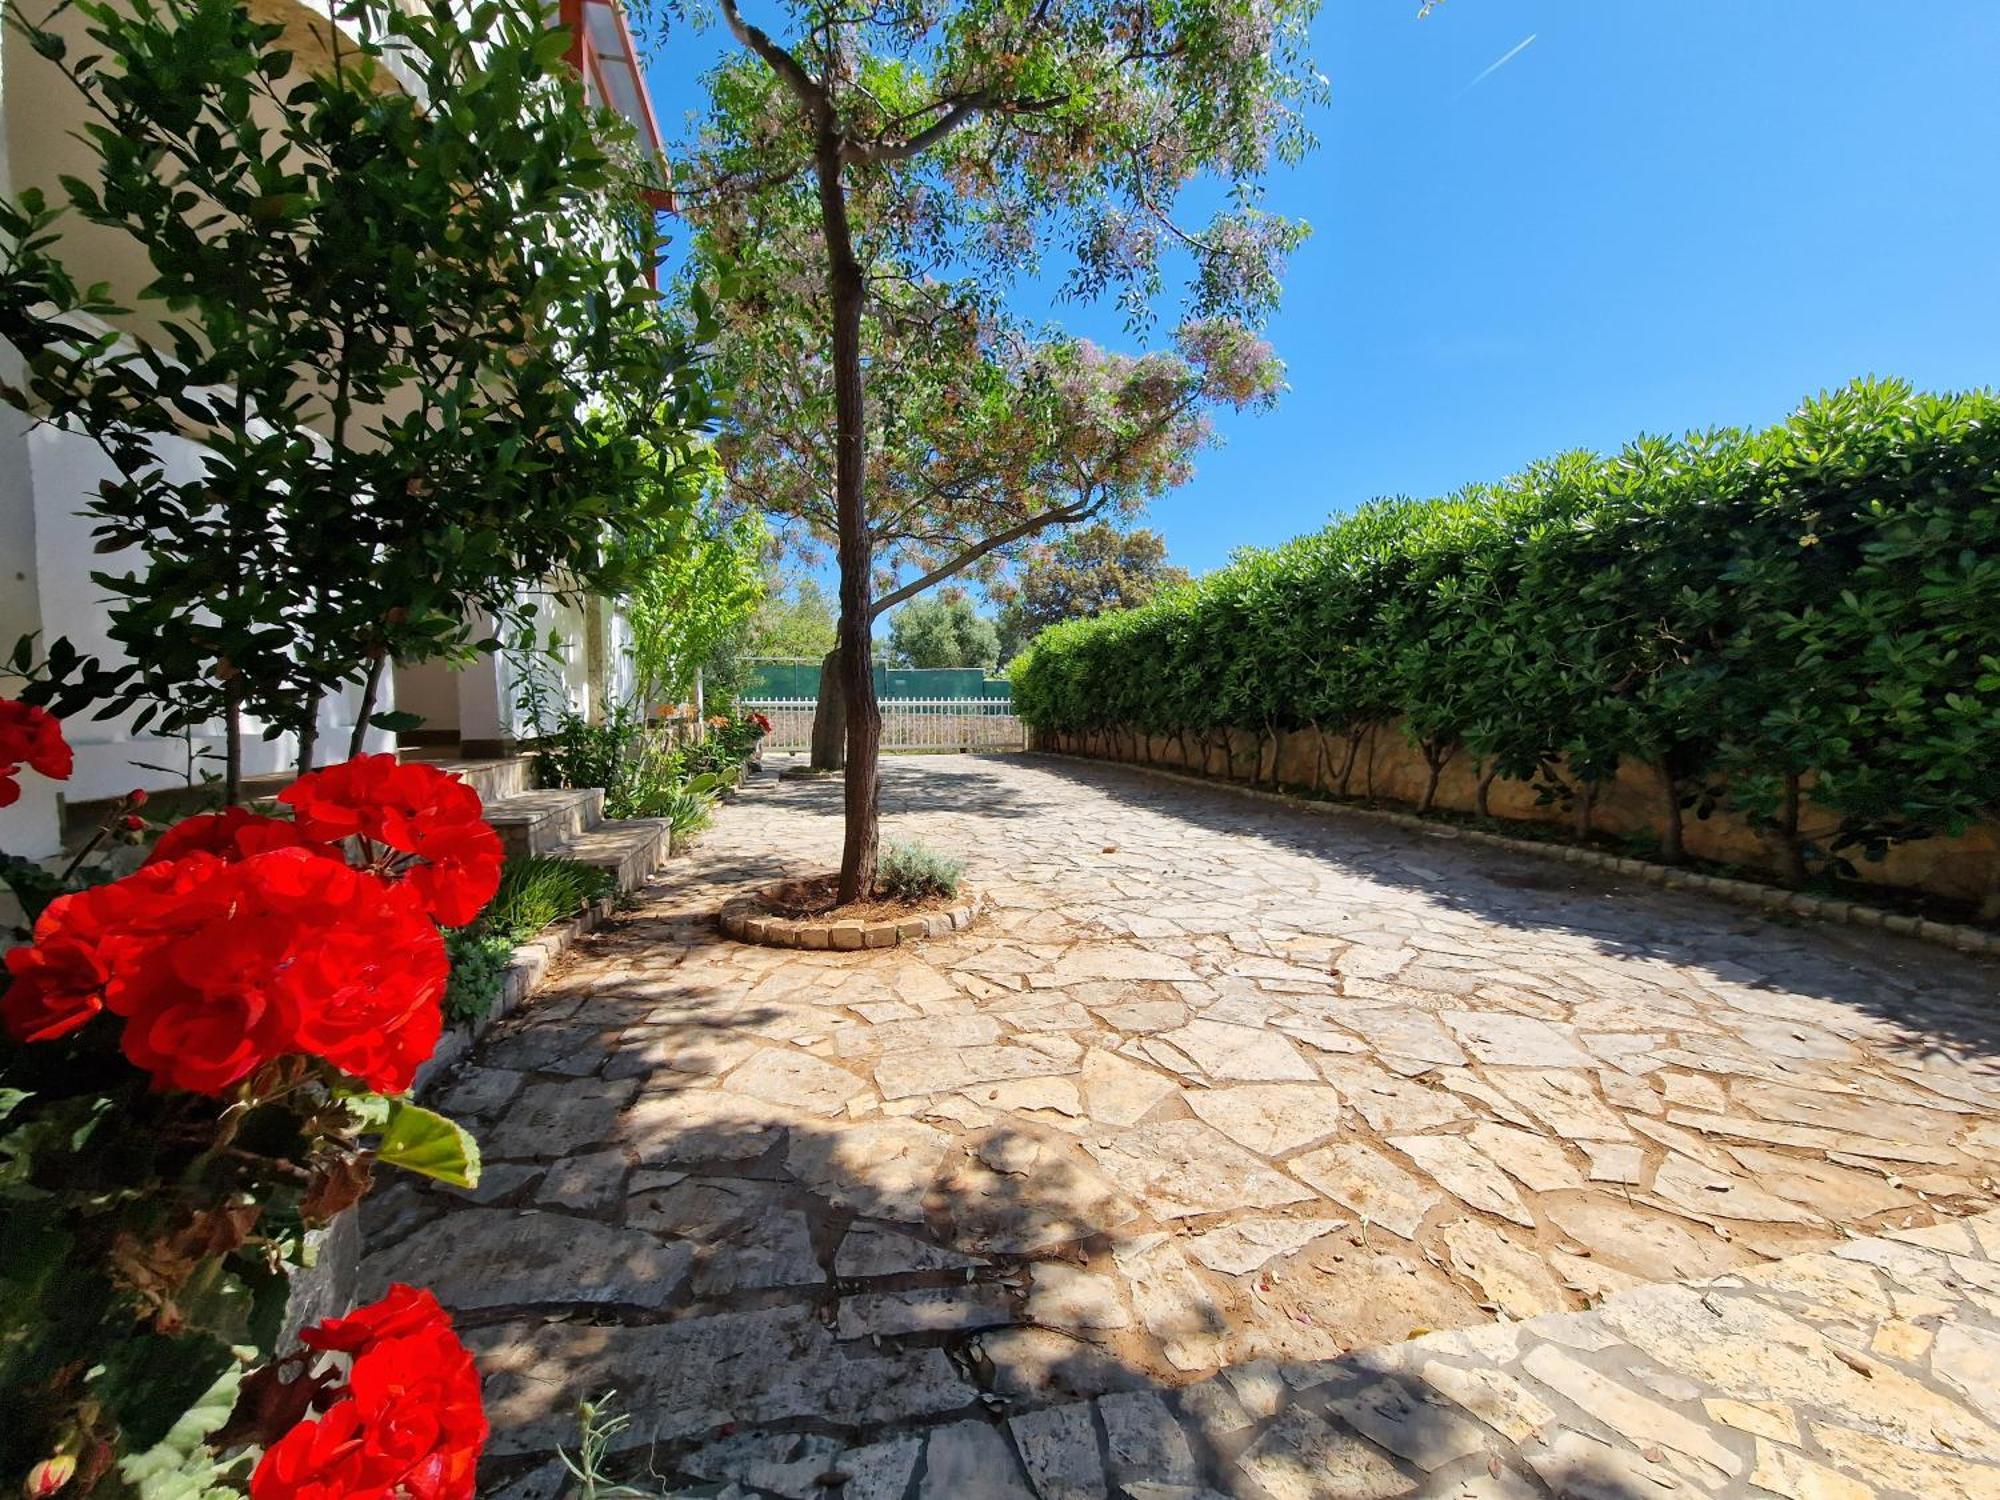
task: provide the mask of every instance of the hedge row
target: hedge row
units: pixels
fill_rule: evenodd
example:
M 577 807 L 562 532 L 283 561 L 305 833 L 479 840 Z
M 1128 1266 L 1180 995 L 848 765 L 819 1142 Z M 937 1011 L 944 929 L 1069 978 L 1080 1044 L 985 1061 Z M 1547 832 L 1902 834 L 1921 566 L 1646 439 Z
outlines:
M 1795 880 L 1819 863 L 1881 857 L 1892 842 L 1955 832 L 2000 810 L 2000 399 L 1990 390 L 1939 396 L 1872 379 L 1810 400 L 1773 429 L 1640 438 L 1611 458 L 1574 451 L 1440 500 L 1382 500 L 1274 551 L 1257 552 L 1142 607 L 1045 631 L 1012 673 L 1017 710 L 1037 728 L 1198 735 L 1233 726 L 1267 733 L 1313 727 L 1358 746 L 1369 729 L 1400 722 L 1436 777 L 1455 756 L 1477 762 L 1481 797 L 1496 776 L 1530 781 L 1587 825 L 1594 789 L 1629 762 L 1652 768 L 1660 786 L 1660 852 L 1678 860 L 1684 816 L 1727 803 L 1775 839 Z M 1801 794 L 1839 823 L 1831 838 L 1801 833 Z M 1353 754 L 1326 781 L 1343 792 Z

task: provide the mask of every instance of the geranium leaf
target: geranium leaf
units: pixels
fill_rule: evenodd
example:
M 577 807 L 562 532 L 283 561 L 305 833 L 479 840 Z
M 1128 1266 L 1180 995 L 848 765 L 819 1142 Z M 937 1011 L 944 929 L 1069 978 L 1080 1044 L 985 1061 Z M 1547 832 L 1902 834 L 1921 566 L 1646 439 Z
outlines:
M 480 1175 L 480 1155 L 476 1141 L 466 1130 L 441 1114 L 401 1100 L 391 1100 L 387 1123 L 376 1151 L 378 1160 L 460 1187 L 476 1188 Z

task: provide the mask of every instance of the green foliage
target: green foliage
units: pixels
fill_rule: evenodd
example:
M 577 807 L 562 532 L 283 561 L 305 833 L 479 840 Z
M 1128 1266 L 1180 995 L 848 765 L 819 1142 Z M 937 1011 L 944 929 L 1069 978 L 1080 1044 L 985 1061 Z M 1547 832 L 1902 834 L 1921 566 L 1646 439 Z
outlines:
M 449 978 L 442 1004 L 447 1023 L 454 1025 L 469 1025 L 483 1017 L 500 997 L 503 973 L 515 948 L 513 940 L 487 932 L 479 922 L 461 928 L 447 930 L 444 935 L 449 966 Z
M 950 897 L 956 895 L 964 868 L 964 860 L 930 849 L 918 841 L 890 841 L 884 847 L 878 862 L 876 885 L 881 894 L 900 900 L 915 901 L 933 897 Z
M 609 870 L 558 856 L 528 856 L 507 859 L 495 897 L 474 923 L 444 933 L 450 976 L 443 1004 L 448 1023 L 467 1025 L 485 1015 L 499 998 L 503 972 L 517 947 L 550 925 L 616 893 L 617 879 Z M 624 811 L 615 816 L 638 816 Z
M 147 727 L 179 732 L 221 717 L 232 731 L 246 712 L 277 733 L 313 734 L 321 699 L 345 685 L 364 683 L 363 719 L 387 663 L 469 653 L 479 611 L 504 615 L 529 580 L 575 590 L 616 580 L 626 538 L 686 501 L 691 434 L 708 412 L 684 346 L 661 330 L 643 272 L 654 241 L 622 124 L 589 108 L 539 5 L 483 0 L 468 11 L 342 2 L 331 53 L 307 65 L 289 49 L 286 28 L 231 0 L 170 0 L 136 8 L 79 0 L 89 45 L 77 49 L 15 8 L 8 14 L 79 91 L 91 170 L 62 184 L 69 214 L 125 238 L 153 269 L 149 285 L 114 289 L 143 315 L 115 345 L 93 319 L 118 316 L 111 288 L 78 288 L 61 267 L 60 213 L 33 190 L 0 207 L 0 331 L 27 357 L 26 389 L 0 393 L 102 445 L 114 471 L 86 506 L 100 552 L 117 558 L 96 581 L 114 596 L 109 634 L 136 671 L 89 687 Z M 162 467 L 160 441 L 193 434 L 199 465 Z M 83 694 L 90 662 L 40 692 Z
M 833 609 L 815 578 L 803 575 L 788 586 L 775 579 L 766 586 L 764 597 L 749 621 L 741 649 L 746 657 L 818 661 L 835 646 L 836 624 Z
M 495 896 L 480 918 L 480 924 L 489 932 L 516 944 L 527 940 L 545 928 L 615 894 L 617 878 L 607 869 L 563 857 L 538 855 L 507 859 Z
M 608 808 L 618 803 L 624 772 L 646 731 L 635 707 L 617 703 L 595 722 L 580 712 L 566 708 L 557 714 L 553 731 L 544 734 L 535 747 L 537 770 L 542 785 L 567 788 L 605 788 Z M 614 810 L 613 816 L 629 815 Z
M 204 1460 L 198 1438 L 227 1414 L 232 1381 L 275 1347 L 289 1297 L 288 1271 L 307 1262 L 306 1234 L 358 1199 L 368 1187 L 371 1159 L 462 1181 L 477 1178 L 477 1148 L 451 1123 L 399 1100 L 351 1094 L 351 1083 L 299 1058 L 230 1099 L 154 1090 L 119 1050 L 115 1027 L 92 1025 L 53 1040 L 21 1045 L 0 1038 L 0 1387 L 8 1392 L 8 1418 L 0 1424 L 0 1473 L 13 1482 L 65 1439 L 95 1467 L 77 1483 L 77 1493 L 113 1493 L 101 1465 L 122 1455 L 127 1482 L 157 1500 L 191 1500 L 213 1489 L 222 1472 Z
M 662 782 L 651 789 L 632 815 L 659 818 L 668 823 L 671 847 L 677 851 L 712 822 L 714 806 L 727 781 L 721 772 L 705 771 Z
M 918 668 L 993 667 L 998 660 L 999 640 L 993 621 L 978 614 L 969 596 L 961 589 L 946 589 L 931 597 L 913 599 L 890 615 L 890 656 L 895 665 Z
M 996 624 L 1000 635 L 1000 661 L 1010 661 L 1041 631 L 1064 620 L 1091 618 L 1116 610 L 1138 608 L 1164 589 L 1178 587 L 1191 581 L 1186 571 L 1166 564 L 1166 541 L 1156 532 L 1145 528 L 1123 531 L 1101 520 L 1029 549 L 1015 581 L 990 590 L 1002 604 Z
M 1148 606 L 1047 630 L 1013 671 L 1017 709 L 1037 727 L 1202 735 L 1230 725 L 1267 733 L 1313 727 L 1351 740 L 1398 719 L 1435 769 L 1464 753 L 1487 775 L 1535 781 L 1587 823 L 1593 787 L 1628 763 L 1651 770 L 1659 784 L 1662 848 L 1677 858 L 1681 818 L 1724 797 L 1771 833 L 1796 879 L 1821 861 L 1849 871 L 1854 853 L 1877 859 L 1895 841 L 1959 832 L 2000 804 L 2000 410 L 1993 392 L 1926 395 L 1899 381 L 1863 381 L 1809 400 L 1771 430 L 1639 439 L 1613 457 L 1568 453 L 1503 482 L 1432 502 L 1383 501 L 1272 552 L 1255 553 Z M 1835 835 L 1816 846 L 1799 824 L 1800 795 L 1838 819 Z M 1324 781 L 1345 791 L 1339 766 Z
M 386 1099 L 386 1113 L 380 1127 L 375 1159 L 464 1189 L 477 1188 L 481 1172 L 481 1159 L 477 1143 L 469 1132 L 446 1117 L 403 1099 Z
M 738 636 L 762 597 L 767 536 L 762 520 L 753 514 L 727 519 L 709 499 L 673 513 L 672 523 L 656 528 L 634 566 L 624 601 L 632 632 L 630 651 L 635 680 L 634 696 L 641 710 L 692 700 L 697 675 L 723 644 Z

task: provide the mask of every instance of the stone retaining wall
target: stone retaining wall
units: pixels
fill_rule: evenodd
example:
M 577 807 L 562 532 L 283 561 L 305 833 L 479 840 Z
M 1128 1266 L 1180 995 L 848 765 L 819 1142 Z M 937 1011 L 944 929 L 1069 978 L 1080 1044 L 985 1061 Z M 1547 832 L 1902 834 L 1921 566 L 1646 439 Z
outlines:
M 1124 730 L 1033 733 L 1034 749 L 1190 772 L 1237 783 L 1310 793 L 1334 791 L 1348 748 L 1345 737 L 1300 731 L 1260 737 L 1248 730 L 1147 736 Z M 1862 883 L 1887 890 L 1924 892 L 1976 908 L 2000 896 L 2000 827 L 1986 823 L 1957 838 L 1928 839 L 1894 846 L 1883 861 L 1854 860 Z M 1429 774 L 1422 756 L 1399 727 L 1382 727 L 1361 744 L 1347 786 L 1351 797 L 1418 806 Z M 1741 816 L 1723 809 L 1700 819 L 1690 810 L 1685 814 L 1684 845 L 1690 859 L 1733 865 L 1774 877 L 1783 871 L 1779 851 Z M 1592 831 L 1614 837 L 1655 836 L 1661 824 L 1662 787 L 1650 768 L 1632 765 L 1600 787 L 1591 816 Z M 1572 814 L 1557 804 L 1539 804 L 1531 784 L 1500 779 L 1489 787 L 1489 813 L 1498 819 L 1571 828 Z M 1463 752 L 1444 767 L 1434 805 L 1442 811 L 1474 812 L 1478 769 Z M 1811 808 L 1809 797 L 1800 821 L 1805 838 L 1825 837 L 1835 824 L 1832 816 Z

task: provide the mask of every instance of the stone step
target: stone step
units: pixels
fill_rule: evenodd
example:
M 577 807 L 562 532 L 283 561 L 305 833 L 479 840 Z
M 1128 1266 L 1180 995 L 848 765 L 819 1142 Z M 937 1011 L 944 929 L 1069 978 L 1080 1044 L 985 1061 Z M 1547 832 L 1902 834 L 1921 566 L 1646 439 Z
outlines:
M 534 789 L 535 779 L 534 756 L 520 755 L 495 759 L 446 758 L 420 751 L 403 753 L 404 761 L 419 760 L 458 776 L 476 791 L 484 803 L 491 804 L 522 795 Z
M 547 852 L 610 870 L 616 875 L 620 891 L 627 892 L 640 888 L 668 858 L 670 838 L 669 823 L 659 819 L 608 820 L 564 840 Z
M 558 854 L 563 843 L 598 826 L 602 819 L 603 789 L 544 789 L 517 793 L 489 803 L 485 808 L 486 820 L 499 833 L 508 856 Z

